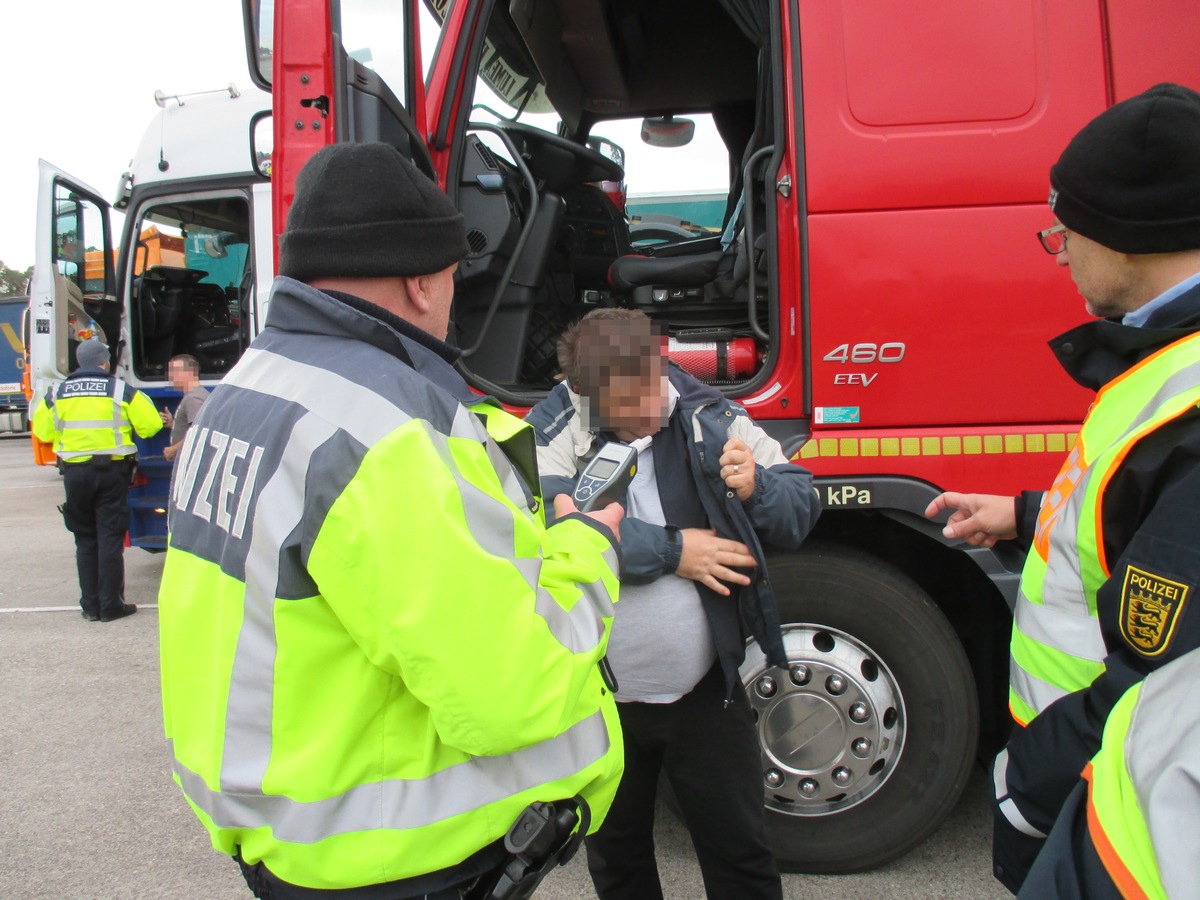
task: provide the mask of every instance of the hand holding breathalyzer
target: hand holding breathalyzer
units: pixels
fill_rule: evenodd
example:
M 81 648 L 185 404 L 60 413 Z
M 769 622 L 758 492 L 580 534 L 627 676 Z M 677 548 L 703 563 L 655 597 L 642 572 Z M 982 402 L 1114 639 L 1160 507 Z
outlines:
M 624 509 L 619 503 L 610 503 L 602 509 L 583 513 L 585 515 L 608 527 L 613 533 L 615 539 L 619 544 L 620 538 L 619 524 L 624 517 Z M 553 502 L 556 518 L 560 519 L 572 513 L 580 512 L 569 494 L 560 494 L 554 498 Z

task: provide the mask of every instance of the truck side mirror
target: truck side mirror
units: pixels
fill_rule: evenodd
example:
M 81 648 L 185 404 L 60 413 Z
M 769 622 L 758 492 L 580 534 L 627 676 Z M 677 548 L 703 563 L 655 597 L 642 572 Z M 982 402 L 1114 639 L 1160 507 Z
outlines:
M 273 137 L 273 120 L 270 110 L 263 110 L 253 116 L 250 123 L 251 137 L 250 144 L 253 170 L 263 177 L 270 178 L 272 169 Z
M 243 0 L 243 19 L 248 65 L 252 81 L 262 89 L 270 91 L 272 82 L 274 15 L 274 0 Z

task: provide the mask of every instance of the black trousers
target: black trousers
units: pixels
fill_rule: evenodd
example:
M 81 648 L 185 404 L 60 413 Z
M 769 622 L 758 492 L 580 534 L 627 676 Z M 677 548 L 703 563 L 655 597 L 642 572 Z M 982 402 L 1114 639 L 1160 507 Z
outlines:
M 65 463 L 63 474 L 66 497 L 64 516 L 67 528 L 74 534 L 80 593 L 80 606 L 89 616 L 108 616 L 120 610 L 124 602 L 124 575 L 123 556 L 125 535 L 128 529 L 128 494 L 131 466 L 124 461 L 115 461 L 105 465 L 92 463 Z
M 697 854 L 709 900 L 779 900 L 783 896 L 778 870 L 766 839 L 760 754 L 754 722 L 744 692 L 738 682 L 730 707 L 724 705 L 724 678 L 717 664 L 690 693 L 671 704 L 618 703 L 625 744 L 625 771 L 612 807 L 602 827 L 585 842 L 590 873 L 600 900 L 657 900 L 663 896 L 654 853 L 653 824 L 659 771 L 665 772 L 677 798 Z

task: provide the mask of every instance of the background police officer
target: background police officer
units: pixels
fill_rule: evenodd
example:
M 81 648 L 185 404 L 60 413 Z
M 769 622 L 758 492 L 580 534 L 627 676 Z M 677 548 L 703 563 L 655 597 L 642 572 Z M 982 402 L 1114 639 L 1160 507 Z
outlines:
M 124 536 L 128 528 L 128 490 L 137 455 L 132 433 L 146 439 L 162 429 L 161 417 L 148 396 L 107 373 L 111 366 L 109 348 L 97 340 L 79 343 L 76 356 L 80 366 L 60 386 L 47 392 L 33 413 L 33 433 L 41 440 L 54 443 L 66 493 L 64 519 L 75 540 L 82 615 L 86 620 L 107 622 L 136 613 L 136 605 L 124 602 Z
M 1149 672 L 1200 645 L 1200 616 L 1194 608 L 1200 583 L 1200 552 L 1195 539 L 1200 507 L 1200 152 L 1200 94 L 1179 85 L 1162 83 L 1101 113 L 1071 141 L 1050 173 L 1050 204 L 1057 223 L 1038 235 L 1045 249 L 1067 266 L 1094 320 L 1050 342 L 1063 367 L 1080 383 L 1099 392 L 1070 455 L 1048 493 L 1017 498 L 949 493 L 937 497 L 926 511 L 930 517 L 953 508 L 943 534 L 980 547 L 1020 536 L 1032 542 L 1017 597 L 1010 667 L 1010 707 L 1017 727 L 995 765 L 995 874 L 1016 892 L 1080 773 L 1098 749 L 1108 712 L 1125 691 Z

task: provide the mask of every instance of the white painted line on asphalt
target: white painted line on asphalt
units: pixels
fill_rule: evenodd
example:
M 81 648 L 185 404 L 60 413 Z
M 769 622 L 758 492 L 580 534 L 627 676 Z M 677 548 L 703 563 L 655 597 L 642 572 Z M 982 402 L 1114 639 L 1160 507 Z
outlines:
M 73 606 L 34 607 L 14 608 L 8 608 L 0 607 L 0 614 L 5 613 L 22 613 L 79 611 L 80 607 L 77 605 Z M 139 603 L 137 605 L 139 609 L 157 609 L 158 604 L 147 604 Z

